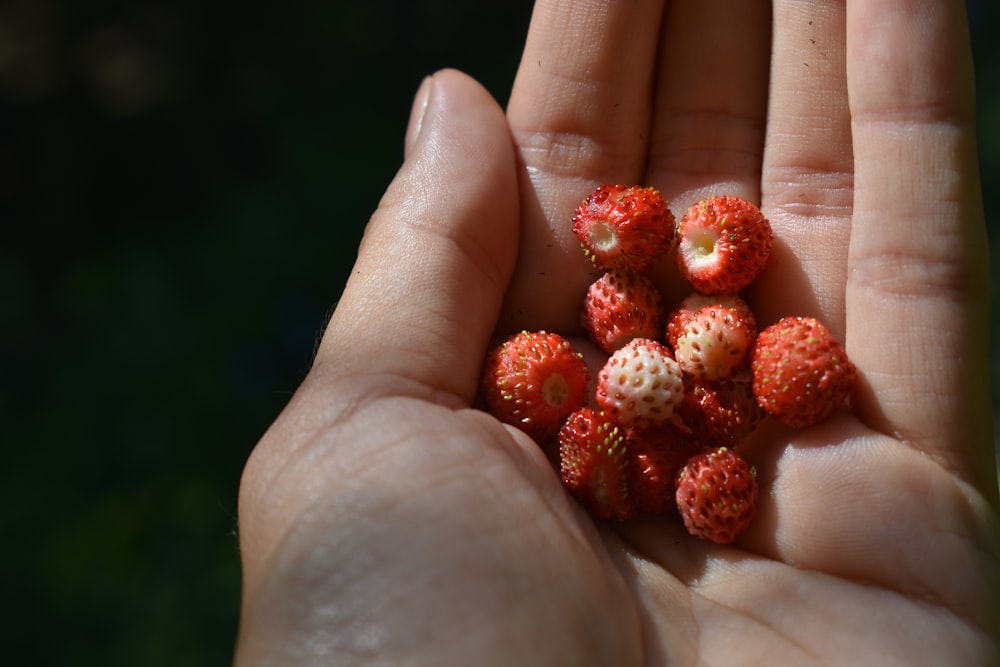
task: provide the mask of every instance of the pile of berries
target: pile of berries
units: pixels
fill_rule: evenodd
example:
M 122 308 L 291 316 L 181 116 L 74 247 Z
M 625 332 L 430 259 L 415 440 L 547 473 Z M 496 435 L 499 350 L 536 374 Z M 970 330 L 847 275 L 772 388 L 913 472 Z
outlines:
M 695 203 L 678 221 L 657 189 L 638 186 L 602 185 L 583 201 L 572 218 L 573 229 L 593 267 L 603 274 L 591 284 L 581 304 L 581 322 L 590 339 L 608 356 L 593 385 L 584 357 L 560 334 L 542 331 L 516 333 L 503 341 L 487 356 L 480 385 L 483 406 L 501 421 L 521 428 L 545 449 L 559 469 L 563 484 L 595 518 L 624 520 L 642 514 L 678 512 L 690 534 L 719 543 L 729 543 L 747 528 L 755 513 L 758 499 L 756 472 L 739 450 L 765 415 L 794 429 L 821 422 L 845 402 L 856 378 L 856 369 L 827 328 L 814 318 L 789 316 L 759 331 L 753 313 L 740 294 L 765 268 L 774 238 L 770 223 L 755 205 L 735 196 L 718 196 Z M 672 254 L 692 293 L 670 308 L 647 274 L 655 263 Z

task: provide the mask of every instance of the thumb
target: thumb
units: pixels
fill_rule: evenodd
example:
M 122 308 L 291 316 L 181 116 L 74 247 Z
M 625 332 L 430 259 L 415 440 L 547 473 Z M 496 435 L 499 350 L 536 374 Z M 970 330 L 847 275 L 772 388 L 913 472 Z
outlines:
M 472 401 L 480 367 L 515 262 L 518 239 L 518 195 L 514 152 L 503 110 L 481 85 L 458 71 L 444 70 L 427 79 L 419 91 L 407 134 L 406 159 L 367 226 L 354 268 L 321 342 L 313 372 L 388 374 L 415 381 L 424 387 Z

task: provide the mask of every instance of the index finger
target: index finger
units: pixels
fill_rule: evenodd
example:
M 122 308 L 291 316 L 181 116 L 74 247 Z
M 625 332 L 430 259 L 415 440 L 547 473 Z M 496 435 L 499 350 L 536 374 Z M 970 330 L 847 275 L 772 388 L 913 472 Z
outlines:
M 539 0 L 535 6 L 525 48 L 506 114 L 520 159 L 521 240 L 516 271 L 510 286 L 499 328 L 550 328 L 567 333 L 578 328 L 578 302 L 591 278 L 569 221 L 573 210 L 601 182 L 635 183 L 642 175 L 646 158 L 653 76 L 663 1 L 611 2 L 604 0 Z

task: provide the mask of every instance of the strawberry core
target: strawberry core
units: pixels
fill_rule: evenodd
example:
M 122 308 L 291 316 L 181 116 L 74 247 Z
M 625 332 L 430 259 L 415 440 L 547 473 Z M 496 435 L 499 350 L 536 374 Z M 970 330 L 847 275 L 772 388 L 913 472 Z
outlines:
M 617 236 L 614 228 L 610 225 L 602 222 L 593 225 L 590 231 L 590 237 L 594 247 L 604 251 L 613 250 L 617 244 Z
M 544 380 L 542 388 L 542 394 L 546 402 L 553 407 L 558 407 L 564 404 L 567 399 L 569 392 L 569 384 L 566 378 L 562 375 L 558 373 L 552 373 Z
M 707 233 L 703 233 L 687 238 L 692 252 L 697 259 L 705 258 L 711 256 L 715 251 L 717 237 L 713 234 Z

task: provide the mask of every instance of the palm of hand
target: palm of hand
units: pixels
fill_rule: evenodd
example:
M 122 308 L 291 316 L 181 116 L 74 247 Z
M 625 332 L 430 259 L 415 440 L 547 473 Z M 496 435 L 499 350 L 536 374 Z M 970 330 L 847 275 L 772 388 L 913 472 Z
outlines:
M 899 231 L 907 214 L 935 233 L 961 236 L 977 215 L 974 196 L 949 182 L 890 213 L 876 211 L 902 184 L 928 179 L 928 160 L 944 159 L 968 179 L 968 135 L 949 134 L 965 103 L 934 88 L 954 71 L 940 67 L 927 86 L 904 90 L 892 82 L 924 65 L 890 61 L 885 71 L 869 73 L 857 63 L 885 54 L 859 36 L 848 51 L 842 12 L 776 8 L 770 85 L 766 15 L 727 6 L 728 24 L 698 27 L 699 14 L 672 17 L 658 43 L 658 3 L 648 3 L 646 21 L 602 4 L 589 18 L 572 20 L 544 2 L 535 19 L 506 120 L 456 75 L 441 75 L 437 86 L 450 89 L 452 133 L 469 139 L 475 154 L 447 167 L 468 182 L 456 214 L 470 224 L 429 240 L 438 255 L 461 258 L 432 264 L 427 276 L 464 286 L 429 304 L 446 319 L 460 312 L 468 335 L 429 358 L 421 347 L 445 336 L 429 325 L 421 343 L 382 351 L 374 364 L 340 355 L 337 343 L 393 309 L 396 322 L 417 322 L 405 308 L 426 316 L 428 304 L 363 298 L 377 251 L 420 229 L 370 229 L 356 275 L 328 329 L 314 371 L 267 439 L 248 469 L 243 494 L 270 493 L 271 503 L 242 520 L 247 573 L 242 655 L 257 655 L 256 647 L 290 643 L 305 655 L 371 655 L 389 663 L 463 664 L 473 654 L 481 664 L 862 664 L 962 664 L 987 654 L 994 617 L 984 601 L 986 566 L 997 558 L 983 410 L 951 390 L 978 374 L 955 355 L 978 344 L 976 294 L 967 287 L 970 242 L 931 246 Z M 578 296 L 590 273 L 563 220 L 596 181 L 622 181 L 660 186 L 679 210 L 700 196 L 722 190 L 760 201 L 780 240 L 772 263 L 749 297 L 763 322 L 788 313 L 818 315 L 843 339 L 864 378 L 848 413 L 800 434 L 766 426 L 747 447 L 764 491 L 758 518 L 736 546 L 721 547 L 693 540 L 669 518 L 594 525 L 563 492 L 549 464 L 525 436 L 469 408 L 487 339 L 499 312 L 499 329 L 575 330 Z M 391 188 L 382 207 L 384 217 L 431 218 L 412 208 L 419 192 L 404 182 Z M 692 46 L 691 34 L 707 56 L 698 72 L 672 68 L 663 48 Z M 382 271 L 374 278 L 387 293 L 427 294 L 409 273 Z M 944 41 L 957 21 L 952 7 L 913 25 Z M 601 47 L 591 52 L 552 49 L 597 26 L 606 29 Z M 935 335 L 924 322 L 947 316 L 954 320 L 953 336 Z M 912 348 L 946 360 L 914 368 Z M 658 278 L 678 297 L 676 277 L 663 267 Z M 275 542 L 252 558 L 254 535 Z M 853 16 L 847 28 L 857 34 L 871 17 Z M 927 132 L 898 139 L 907 122 Z M 882 21 L 883 38 L 894 47 L 892 27 Z M 832 101 L 818 114 L 814 106 L 825 92 Z M 521 220 L 519 249 L 509 237 Z M 517 156 L 508 152 L 508 122 Z M 740 51 L 723 48 L 739 36 Z M 336 495 L 316 481 L 339 486 Z M 621 63 L 648 63 L 626 71 Z

